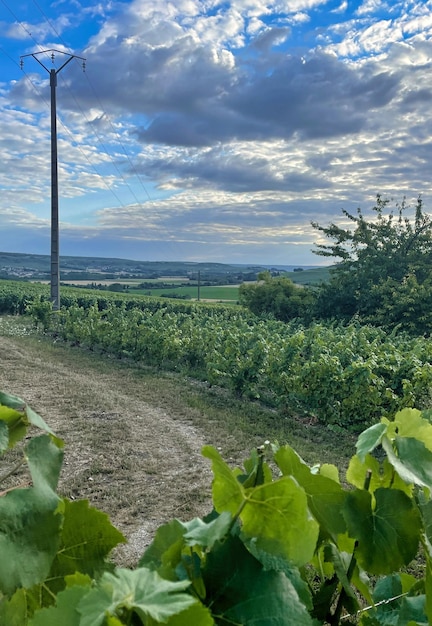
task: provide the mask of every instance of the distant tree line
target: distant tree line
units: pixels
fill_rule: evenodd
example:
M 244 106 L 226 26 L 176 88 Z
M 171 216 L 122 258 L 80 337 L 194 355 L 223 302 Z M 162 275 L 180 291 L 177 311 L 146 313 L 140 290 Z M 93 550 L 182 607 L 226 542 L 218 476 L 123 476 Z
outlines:
M 307 323 L 316 320 L 333 320 L 347 322 L 356 319 L 363 323 L 407 331 L 413 334 L 430 335 L 432 331 L 432 224 L 429 216 L 424 212 L 421 197 L 417 199 L 416 205 L 413 210 L 403 201 L 392 210 L 389 200 L 377 195 L 372 217 L 366 218 L 361 209 L 355 215 L 343 209 L 343 217 L 352 227 L 343 227 L 332 223 L 327 227 L 312 221 L 313 226 L 328 242 L 316 244 L 315 253 L 335 261 L 328 281 L 316 287 L 302 288 L 296 286 L 287 277 L 273 277 L 268 273 L 259 274 L 259 282 L 251 285 L 243 284 L 239 291 L 239 302 L 258 315 L 267 315 L 285 321 L 297 318 Z

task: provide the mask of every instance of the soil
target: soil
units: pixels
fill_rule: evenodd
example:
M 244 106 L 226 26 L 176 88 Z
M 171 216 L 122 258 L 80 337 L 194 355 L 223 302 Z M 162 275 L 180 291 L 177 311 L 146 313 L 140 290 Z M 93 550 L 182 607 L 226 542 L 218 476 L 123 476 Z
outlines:
M 88 498 L 93 505 L 109 514 L 114 525 L 122 531 L 128 542 L 124 547 L 118 548 L 114 556 L 119 565 L 135 565 L 159 526 L 175 517 L 185 520 L 211 511 L 211 473 L 209 464 L 200 454 L 203 445 L 211 442 L 207 434 L 183 412 L 178 413 L 159 404 L 157 394 L 153 398 L 145 377 L 133 370 L 93 356 L 94 369 L 84 362 L 80 350 L 47 348 L 36 339 L 0 335 L 0 390 L 20 397 L 42 416 L 59 437 L 65 441 L 65 458 L 59 488 L 61 494 L 70 498 Z

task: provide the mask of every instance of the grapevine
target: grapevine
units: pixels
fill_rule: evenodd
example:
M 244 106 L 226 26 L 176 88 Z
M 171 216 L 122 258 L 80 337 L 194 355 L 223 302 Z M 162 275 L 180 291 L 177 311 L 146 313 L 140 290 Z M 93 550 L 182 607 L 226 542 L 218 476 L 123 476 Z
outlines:
M 252 452 L 242 468 L 231 468 L 214 448 L 205 445 L 203 453 L 213 467 L 213 509 L 208 516 L 185 522 L 175 519 L 159 528 L 135 569 L 118 568 L 109 560 L 112 549 L 125 539 L 106 516 L 84 500 L 70 501 L 56 493 L 63 455 L 63 443 L 39 415 L 18 398 L 0 392 L 0 451 L 3 465 L 7 464 L 10 448 L 20 448 L 32 483 L 27 486 L 7 486 L 13 472 L 3 472 L 3 490 L 0 500 L 0 623 L 17 626 L 156 626 L 161 623 L 170 626 L 265 626 L 298 624 L 302 626 L 357 624 L 361 626 L 422 625 L 432 621 L 432 427 L 428 414 L 415 409 L 403 409 L 391 419 L 384 418 L 361 433 L 343 483 L 335 465 L 307 465 L 290 446 L 267 443 Z M 418 560 L 415 576 L 404 571 L 422 551 L 423 567 Z

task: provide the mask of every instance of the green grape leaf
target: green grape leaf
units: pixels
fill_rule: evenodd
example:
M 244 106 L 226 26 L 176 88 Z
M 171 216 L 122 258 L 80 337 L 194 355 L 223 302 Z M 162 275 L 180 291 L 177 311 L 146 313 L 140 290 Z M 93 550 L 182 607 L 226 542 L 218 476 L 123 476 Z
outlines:
M 217 450 L 210 446 L 205 446 L 202 451 L 203 456 L 212 461 L 212 468 L 214 476 L 212 489 L 214 506 L 217 512 L 229 511 L 231 515 L 235 516 L 244 502 L 245 497 L 243 488 L 230 468 L 223 460 Z
M 14 409 L 0 405 L 0 419 L 3 425 L 6 425 L 8 432 L 8 447 L 12 448 L 16 443 L 24 438 L 27 432 L 28 422 L 24 413 L 19 412 Z
M 145 623 L 148 617 L 160 622 L 166 622 L 169 617 L 187 609 L 197 601 L 183 591 L 190 585 L 190 581 L 173 582 L 162 579 L 157 573 L 146 568 L 140 568 L 135 570 L 117 569 L 114 574 L 105 572 L 95 588 L 90 591 L 80 602 L 78 609 L 82 616 L 80 626 L 103 626 L 106 615 L 118 616 L 118 612 L 123 610 L 134 611 Z
M 358 541 L 356 553 L 357 560 L 362 567 L 372 574 L 387 574 L 408 564 L 416 555 L 420 536 L 421 525 L 419 515 L 410 498 L 404 493 L 396 489 L 378 488 L 374 494 L 376 505 L 372 508 L 372 496 L 368 491 L 357 490 L 348 494 L 343 510 L 347 525 L 349 535 Z
M 48 608 L 43 608 L 35 613 L 28 626 L 80 626 L 81 620 L 81 616 L 77 609 L 78 605 L 89 591 L 89 587 L 73 586 L 57 594 L 56 599 L 56 605 Z
M 19 397 L 0 392 L 0 404 L 15 410 L 25 417 L 27 422 L 39 428 L 52 435 L 54 435 L 54 433 L 51 429 L 45 422 L 41 416 L 40 416 L 21 399 Z
M 244 463 L 244 467 L 246 471 L 246 474 L 242 474 L 241 470 L 234 472 L 237 478 L 244 488 L 254 487 L 265 482 L 272 482 L 272 476 L 270 468 L 264 461 L 260 453 L 255 449 L 253 449 L 250 457 Z
M 54 559 L 50 573 L 49 580 L 46 584 L 54 592 L 64 587 L 64 577 L 79 572 L 93 577 L 99 571 L 105 568 L 106 558 L 114 547 L 125 540 L 124 536 L 111 524 L 108 515 L 90 506 L 87 500 L 71 501 L 64 499 L 64 520 L 60 540 L 59 550 Z
M 31 440 L 26 449 L 26 453 L 34 484 L 34 487 L 14 489 L 0 498 L 0 552 L 2 556 L 0 560 L 0 589 L 6 594 L 10 594 L 19 587 L 31 587 L 43 581 L 48 573 L 56 553 L 60 538 L 60 532 L 63 519 L 61 501 L 54 491 L 58 478 L 62 461 L 62 453 L 47 434 Z
M 366 430 L 362 432 L 358 438 L 356 445 L 357 453 L 361 461 L 364 461 L 367 454 L 373 451 L 381 442 L 382 438 L 388 427 L 386 423 L 381 422 L 372 426 Z
M 180 613 L 172 616 L 165 622 L 166 626 L 214 626 L 215 623 L 213 618 L 209 609 L 201 604 L 196 603 Z
M 293 476 L 298 480 L 304 476 L 308 476 L 311 472 L 309 467 L 292 447 L 288 445 L 285 445 L 278 448 L 274 455 L 274 459 L 279 468 L 284 476 Z
M 346 531 L 346 524 L 341 511 L 346 495 L 340 484 L 331 478 L 320 474 L 312 474 L 309 468 L 289 445 L 279 448 L 275 455 L 275 461 L 284 475 L 292 475 L 306 493 L 309 509 L 321 527 L 321 532 L 333 537 Z
M 407 626 L 411 625 L 416 626 L 429 626 L 425 612 L 425 598 L 424 594 L 403 596 L 402 594 L 407 594 L 416 582 L 414 578 L 403 574 L 396 573 L 379 580 L 378 579 L 373 595 L 374 602 L 377 606 L 370 610 L 371 619 L 375 619 L 377 624 L 394 624 Z
M 175 571 L 177 566 L 181 560 L 181 556 L 185 543 L 184 537 L 185 531 L 185 527 L 183 523 L 176 519 L 159 527 L 152 542 L 145 551 L 139 562 L 139 566 L 157 570 L 162 577 L 172 581 L 177 579 Z
M 207 523 L 199 518 L 196 518 L 189 522 L 184 524 L 186 531 L 184 537 L 186 545 L 193 547 L 193 546 L 198 545 L 210 550 L 215 542 L 222 540 L 230 528 L 232 519 L 230 513 L 226 511 L 222 513 L 215 519 Z
M 81 586 L 91 586 L 92 580 L 90 576 L 86 574 L 82 574 L 81 572 L 77 572 L 72 575 L 66 575 L 65 578 L 66 587 L 71 587 L 76 585 Z
M 238 537 L 230 535 L 222 542 L 217 544 L 207 557 L 203 572 L 204 583 L 207 591 L 206 602 L 211 608 L 213 615 L 217 617 L 217 623 L 230 624 L 241 624 L 245 626 L 284 626 L 289 623 L 298 626 L 312 626 L 312 621 L 304 604 L 300 599 L 296 589 L 291 581 L 284 573 L 272 570 L 266 571 L 263 566 L 248 550 Z
M 340 484 L 339 471 L 337 467 L 335 465 L 331 464 L 322 464 L 319 468 L 319 475 L 328 478 L 332 480 L 338 484 Z
M 405 408 L 397 413 L 396 414 L 393 421 L 389 424 L 387 436 L 391 439 L 397 434 L 400 437 L 414 438 L 420 441 L 422 441 L 428 450 L 432 451 L 432 426 L 430 422 L 422 417 L 422 413 L 416 409 Z
M 63 460 L 63 450 L 58 447 L 57 442 L 53 442 L 52 438 L 48 435 L 41 435 L 30 440 L 29 444 L 27 445 L 25 454 L 32 479 L 34 487 L 42 491 L 43 490 L 55 491 L 57 487 Z
M 59 545 L 62 517 L 58 512 L 59 499 L 53 493 L 50 497 L 46 492 L 42 493 L 33 488 L 13 490 L 0 498 L 0 553 L 2 557 L 0 561 L 0 588 L 3 593 L 10 594 L 19 587 L 30 587 L 43 581 L 47 576 Z
M 9 430 L 7 424 L 3 421 L 1 419 L 1 412 L 0 414 L 0 454 L 4 452 L 8 449 L 9 445 Z M 1 411 L 1 406 L 0 409 Z
M 3 597 L 0 601 L 0 624 L 11 626 L 22 626 L 26 624 L 27 614 L 27 599 L 25 590 L 21 588 L 14 593 L 10 599 Z
M 240 515 L 243 535 L 247 538 L 254 538 L 258 547 L 272 554 L 280 555 L 300 567 L 310 560 L 314 552 L 318 537 L 319 525 L 311 516 L 308 507 L 306 494 L 292 477 L 284 477 L 272 483 L 268 483 L 247 491 L 247 501 Z
M 354 455 L 350 461 L 346 476 L 349 483 L 360 489 L 364 489 L 369 469 L 371 473 L 368 490 L 372 493 L 377 489 L 381 487 L 390 487 L 404 491 L 408 496 L 412 496 L 412 486 L 405 483 L 386 457 L 381 465 L 378 460 L 368 453 L 363 462 L 358 455 Z
M 350 460 L 346 476 L 347 481 L 359 489 L 364 489 L 368 471 L 371 471 L 371 476 L 368 491 L 373 492 L 377 488 L 381 486 L 380 464 L 378 460 L 367 453 L 363 458 L 358 455 L 354 455 Z
M 399 459 L 394 450 L 393 446 L 391 442 L 387 437 L 383 437 L 382 444 L 387 456 L 388 460 L 395 470 L 401 479 L 407 484 L 411 484 L 411 483 L 416 485 L 425 486 L 422 480 L 412 471 L 403 463 Z
M 296 590 L 300 599 L 308 610 L 312 610 L 312 599 L 309 586 L 303 579 L 299 570 L 297 567 L 282 557 L 270 554 L 258 548 L 254 540 L 245 543 L 250 553 L 263 565 L 264 571 L 268 571 L 272 570 L 278 572 L 283 572 L 291 582 Z
M 426 447 L 424 443 L 416 438 L 410 437 L 396 437 L 394 441 L 394 445 L 396 449 L 399 461 L 410 473 L 416 477 L 415 483 L 432 489 L 432 451 Z

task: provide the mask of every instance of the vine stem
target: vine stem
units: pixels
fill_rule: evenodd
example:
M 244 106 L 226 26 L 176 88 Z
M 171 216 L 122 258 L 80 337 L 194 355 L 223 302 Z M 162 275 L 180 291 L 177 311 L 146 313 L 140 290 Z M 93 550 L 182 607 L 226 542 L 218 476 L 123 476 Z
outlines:
M 340 622 L 341 618 L 341 614 L 343 607 L 344 601 L 347 596 L 347 593 L 344 587 L 343 587 L 339 596 L 335 611 L 330 622 L 332 625 L 337 626 Z M 356 542 L 347 572 L 347 576 L 348 582 L 350 582 L 356 565 L 356 559 L 355 554 L 357 546 L 357 542 Z
M 404 597 L 409 595 L 409 592 L 405 592 L 394 597 L 379 601 L 373 605 L 368 606 L 361 609 L 355 613 L 355 616 L 358 616 L 365 612 L 380 606 L 389 604 Z M 354 616 L 352 615 L 346 615 L 340 618 L 341 622 Z
M 15 466 L 9 471 L 7 473 L 0 477 L 0 483 L 7 479 L 8 478 L 12 475 L 24 464 L 25 460 L 26 459 L 22 458 L 19 463 Z

